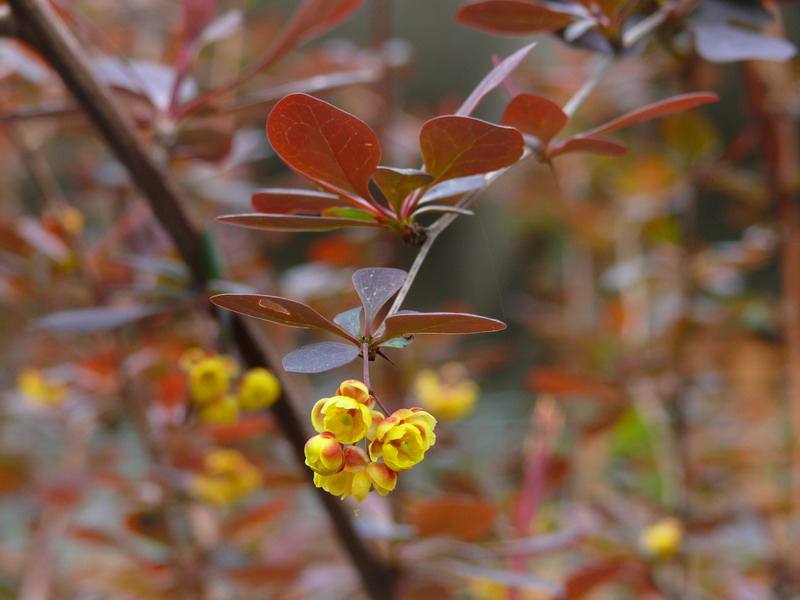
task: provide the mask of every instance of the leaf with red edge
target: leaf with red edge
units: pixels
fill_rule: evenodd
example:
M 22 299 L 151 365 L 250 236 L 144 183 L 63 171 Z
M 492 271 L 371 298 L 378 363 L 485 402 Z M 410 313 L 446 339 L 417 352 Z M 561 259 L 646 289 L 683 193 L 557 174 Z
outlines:
M 602 138 L 586 137 L 575 137 L 555 145 L 549 153 L 550 158 L 569 153 L 586 153 L 603 155 L 618 156 L 626 154 L 627 150 L 625 146 L 614 141 Z
M 220 294 L 210 298 L 211 302 L 218 306 L 246 316 L 254 317 L 263 320 L 292 327 L 320 329 L 357 343 L 356 339 L 339 326 L 324 317 L 312 308 L 300 302 L 285 298 L 265 295 L 241 294 Z M 277 305 L 281 310 L 269 306 Z
M 513 164 L 523 155 L 524 141 L 521 134 L 515 129 L 496 125 L 470 117 L 452 116 L 442 116 L 430 120 L 423 125 L 420 134 L 420 147 L 427 172 L 433 176 L 435 183 L 450 179 L 495 171 Z
M 288 51 L 310 39 L 320 35 L 336 26 L 345 20 L 355 12 L 365 0 L 305 0 L 288 22 L 281 28 L 281 35 L 270 50 L 268 63 L 273 62 Z
M 471 314 L 439 312 L 435 313 L 419 313 L 411 311 L 403 311 L 386 318 L 384 322 L 384 328 L 377 339 L 371 345 L 376 346 L 387 341 L 401 336 L 415 334 L 469 334 L 504 330 L 507 326 L 499 320 Z
M 369 202 L 358 198 L 370 198 L 368 187 L 370 178 L 380 162 L 381 153 L 377 137 L 371 128 L 359 119 L 327 103 L 305 94 L 291 94 L 278 102 L 270 113 L 267 122 L 267 134 L 272 147 L 282 160 L 295 172 L 335 194 L 350 197 L 354 203 L 368 209 Z
M 252 197 L 252 203 L 254 210 L 262 213 L 281 214 L 311 214 L 318 215 L 326 209 L 334 207 L 339 207 L 349 202 L 336 195 L 316 191 L 278 188 L 271 188 L 255 192 Z
M 269 214 L 241 214 L 237 215 L 228 215 L 217 217 L 217 221 L 252 229 L 271 231 L 290 231 L 294 232 L 313 231 L 327 231 L 347 227 L 362 227 L 367 226 L 380 227 L 380 223 L 360 219 L 333 217 L 322 217 L 299 215 Z
M 674 113 L 719 100 L 719 96 L 714 93 L 703 92 L 679 95 L 647 105 L 590 130 L 579 134 L 581 137 L 594 136 L 614 131 L 631 125 Z
M 544 148 L 567 125 L 568 117 L 556 103 L 547 98 L 532 94 L 521 94 L 514 97 L 508 104 L 501 119 L 503 125 L 514 127 L 524 133 L 538 138 Z
M 414 169 L 398 169 L 380 166 L 376 169 L 372 176 L 373 181 L 385 197 L 389 204 L 396 214 L 400 213 L 402 202 L 412 191 L 427 186 L 433 181 L 433 177 L 425 172 Z
M 322 342 L 303 346 L 285 355 L 282 361 L 283 368 L 288 372 L 303 373 L 319 373 L 334 369 L 352 362 L 360 353 L 360 346 L 333 342 Z
M 480 102 L 486 95 L 504 82 L 519 65 L 530 51 L 538 43 L 534 42 L 517 51 L 497 64 L 478 85 L 455 113 L 460 116 L 469 116 Z
M 513 34 L 524 35 L 541 32 L 550 32 L 570 25 L 574 19 L 566 14 L 554 11 L 534 2 L 523 0 L 482 0 L 464 5 L 456 12 L 456 22 L 486 32 L 498 34 Z

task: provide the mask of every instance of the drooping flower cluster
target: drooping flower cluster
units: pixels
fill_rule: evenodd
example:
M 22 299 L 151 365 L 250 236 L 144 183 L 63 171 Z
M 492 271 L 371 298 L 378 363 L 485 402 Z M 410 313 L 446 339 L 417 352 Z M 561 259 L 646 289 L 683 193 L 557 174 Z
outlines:
M 206 456 L 203 463 L 203 470 L 194 477 L 191 487 L 193 494 L 200 500 L 221 506 L 233 504 L 254 492 L 259 486 L 261 482 L 261 474 L 256 466 L 249 462 L 246 457 L 236 450 L 225 448 L 213 448 Z
M 343 498 L 352 495 L 357 502 L 363 501 L 372 489 L 384 496 L 395 488 L 398 472 L 408 470 L 423 459 L 426 451 L 435 443 L 434 427 L 437 419 L 420 408 L 400 409 L 388 416 L 375 409 L 376 401 L 364 383 L 349 379 L 340 385 L 334 397 L 320 399 L 312 409 L 311 420 L 315 429 L 319 434 L 309 439 L 305 446 L 306 463 L 314 472 L 314 485 Z M 366 449 L 353 445 L 364 440 Z
M 181 367 L 187 372 L 189 393 L 192 402 L 197 406 L 199 420 L 206 423 L 232 423 L 238 419 L 240 411 L 255 411 L 267 408 L 276 402 L 281 392 L 280 382 L 271 370 L 263 368 L 254 368 L 245 372 L 236 389 L 232 391 L 232 382 L 239 374 L 239 368 L 233 358 L 225 355 L 209 354 L 198 348 L 193 348 L 184 353 L 181 359 Z
M 457 420 L 465 417 L 473 412 L 479 393 L 479 386 L 470 379 L 467 370 L 462 364 L 453 362 L 445 365 L 437 372 L 431 369 L 426 369 L 420 372 L 414 383 L 414 394 L 422 406 L 436 413 L 439 418 L 450 420 Z

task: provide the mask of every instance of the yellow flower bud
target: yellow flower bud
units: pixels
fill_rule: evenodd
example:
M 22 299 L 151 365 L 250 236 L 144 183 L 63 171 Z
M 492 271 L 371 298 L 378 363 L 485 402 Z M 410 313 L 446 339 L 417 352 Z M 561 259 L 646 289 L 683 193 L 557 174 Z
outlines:
M 466 368 L 458 363 L 449 363 L 441 368 L 439 373 L 429 369 L 420 372 L 415 381 L 414 391 L 422 406 L 437 414 L 439 418 L 455 420 L 465 417 L 473 411 L 478 397 L 479 388 L 473 381 L 469 380 Z
M 67 385 L 62 382 L 58 382 L 48 381 L 39 369 L 29 368 L 21 372 L 17 379 L 17 386 L 19 390 L 24 397 L 30 404 L 47 408 L 54 408 L 60 406 L 66 398 L 67 390 Z
M 338 442 L 333 434 L 324 432 L 309 439 L 305 445 L 304 450 L 306 459 L 305 463 L 316 473 L 323 476 L 331 475 L 341 470 L 344 464 L 345 457 L 343 446 Z
M 238 374 L 238 367 L 231 357 L 223 355 L 205 355 L 202 350 L 194 348 L 185 352 L 180 361 L 181 366 L 188 371 L 188 381 L 190 394 L 193 401 L 201 405 L 209 403 L 221 397 L 227 393 L 230 387 L 230 380 Z
M 352 398 L 361 403 L 367 405 L 370 409 L 375 403 L 375 399 L 370 395 L 369 390 L 365 384 L 357 380 L 345 380 L 339 387 L 336 393 L 337 396 L 346 396 Z
M 434 416 L 416 407 L 411 409 L 400 409 L 382 421 L 375 431 L 376 437 L 369 446 L 369 450 L 372 461 L 382 456 L 386 466 L 395 471 L 402 471 L 407 470 L 422 460 L 426 451 L 435 443 L 435 435 L 433 431 L 436 421 Z
M 261 475 L 257 468 L 236 450 L 220 448 L 214 448 L 205 458 L 203 471 L 197 474 L 192 481 L 191 489 L 194 495 L 201 500 L 214 504 L 223 505 L 235 503 L 255 491 L 260 484 Z
M 247 371 L 244 376 L 240 384 L 238 392 L 238 398 L 241 408 L 248 411 L 253 411 L 268 408 L 278 400 L 281 390 L 280 382 L 273 372 L 264 368 L 255 368 Z
M 199 420 L 204 423 L 220 424 L 233 423 L 237 421 L 239 414 L 239 405 L 236 398 L 232 396 L 224 396 L 224 397 L 214 400 L 200 408 L 199 415 Z
M 329 432 L 335 435 L 336 439 L 343 444 L 348 444 L 356 442 L 364 438 L 372 422 L 372 414 L 367 406 L 350 397 L 344 396 L 335 396 L 324 401 L 318 401 L 312 411 L 312 422 L 317 431 Z
M 645 529 L 640 536 L 640 543 L 642 548 L 650 555 L 657 559 L 666 560 L 676 555 L 679 551 L 681 547 L 683 539 L 683 527 L 681 522 L 674 518 L 664 518 L 655 524 Z

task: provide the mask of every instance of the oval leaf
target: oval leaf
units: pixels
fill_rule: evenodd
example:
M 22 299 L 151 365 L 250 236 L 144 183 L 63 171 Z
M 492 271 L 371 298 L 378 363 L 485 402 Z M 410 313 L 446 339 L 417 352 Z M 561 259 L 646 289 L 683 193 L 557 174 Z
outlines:
M 463 5 L 456 14 L 456 21 L 461 24 L 469 26 L 482 31 L 498 34 L 516 34 L 523 35 L 540 32 L 549 32 L 568 26 L 573 20 L 570 16 L 551 10 L 533 2 L 521 0 L 483 0 Z
M 760 33 L 720 23 L 708 24 L 697 23 L 690 26 L 695 35 L 695 43 L 698 54 L 706 60 L 711 62 L 722 63 L 745 60 L 770 60 L 784 62 L 796 54 L 797 50 L 793 44 L 783 39 L 764 35 Z
M 357 118 L 327 103 L 305 94 L 292 94 L 279 101 L 270 113 L 267 123 L 267 134 L 273 148 L 283 161 L 294 171 L 333 193 L 351 197 L 355 203 L 368 206 L 367 202 L 358 198 L 369 198 L 368 186 L 369 180 L 379 163 L 381 155 L 377 137 L 370 127 Z
M 362 307 L 357 307 L 341 313 L 334 317 L 333 321 L 357 339 L 361 334 L 361 315 Z
M 698 106 L 719 100 L 719 96 L 715 93 L 701 92 L 680 95 L 653 103 L 640 108 L 588 131 L 581 133 L 581 137 L 598 135 L 615 131 L 621 128 Z
M 211 302 L 218 306 L 240 314 L 292 327 L 309 328 L 324 330 L 357 343 L 355 338 L 342 328 L 324 317 L 312 308 L 300 302 L 280 297 L 264 295 L 244 294 L 221 294 L 210 298 Z M 277 305 L 281 310 L 270 307 L 271 304 Z
M 310 231 L 327 231 L 347 227 L 380 227 L 381 225 L 374 221 L 367 221 L 359 219 L 335 217 L 324 217 L 276 214 L 239 214 L 237 215 L 228 215 L 217 217 L 217 221 L 252 229 L 271 231 L 291 231 L 295 232 Z
M 567 125 L 568 117 L 556 103 L 544 97 L 532 94 L 519 94 L 510 101 L 505 110 L 501 120 L 504 125 L 514 127 L 526 134 L 531 135 L 539 139 L 543 147 L 547 146 L 552 139 Z
M 353 273 L 352 278 L 353 284 L 358 294 L 364 308 L 365 322 L 367 329 L 383 307 L 399 290 L 408 275 L 404 270 L 389 268 L 364 268 Z
M 306 373 L 321 373 L 342 366 L 351 362 L 359 355 L 360 350 L 357 346 L 333 342 L 322 342 L 301 347 L 287 354 L 282 361 L 282 365 L 287 372 Z
M 344 204 L 349 202 L 336 195 L 315 191 L 275 188 L 255 192 L 252 197 L 252 203 L 254 210 L 262 213 L 281 214 L 309 214 L 318 215 L 326 209 L 334 207 L 340 207 Z
M 399 215 L 403 200 L 413 191 L 430 184 L 433 180 L 432 176 L 424 172 L 414 169 L 398 169 L 386 167 L 378 167 L 371 178 L 384 195 L 395 213 Z
M 436 182 L 495 171 L 513 164 L 523 155 L 524 141 L 521 134 L 515 129 L 496 125 L 470 117 L 452 116 L 443 116 L 432 119 L 424 124 L 420 133 L 420 147 L 427 172 L 431 174 Z
M 420 313 L 404 311 L 386 318 L 384 322 L 384 328 L 378 341 L 372 343 L 374 347 L 391 339 L 410 334 L 468 334 L 503 330 L 507 327 L 502 321 L 476 315 L 460 313 Z
M 604 155 L 619 156 L 624 155 L 627 151 L 626 147 L 616 142 L 602 138 L 586 137 L 576 137 L 568 140 L 555 146 L 549 155 L 552 158 L 563 154 L 572 153 L 587 153 Z
M 51 314 L 33 321 L 35 327 L 57 333 L 74 334 L 81 334 L 94 333 L 113 330 L 166 310 L 168 306 L 162 305 L 145 305 L 143 306 L 108 307 L 94 307 L 62 311 Z

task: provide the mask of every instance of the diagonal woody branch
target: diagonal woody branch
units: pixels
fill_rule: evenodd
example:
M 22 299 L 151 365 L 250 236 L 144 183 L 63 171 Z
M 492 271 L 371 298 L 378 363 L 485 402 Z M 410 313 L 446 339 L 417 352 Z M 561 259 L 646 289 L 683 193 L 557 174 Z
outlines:
M 184 212 L 178 187 L 164 167 L 156 161 L 139 135 L 130 118 L 118 108 L 107 88 L 100 83 L 90 69 L 88 59 L 76 39 L 43 0 L 9 0 L 19 38 L 40 51 L 64 82 L 143 194 L 160 224 L 168 233 L 189 270 L 198 288 L 203 288 L 206 280 L 201 248 L 201 239 Z M 338 499 L 322 490 L 316 490 L 340 539 L 361 579 L 363 586 L 372 600 L 393 600 L 393 570 L 374 556 L 357 533 Z M 307 434 L 284 387 L 281 399 L 272 410 L 284 434 L 292 446 L 298 462 L 302 463 L 304 458 L 303 448 Z M 233 332 L 235 344 L 246 365 L 270 367 L 268 355 L 239 318 L 234 318 Z

